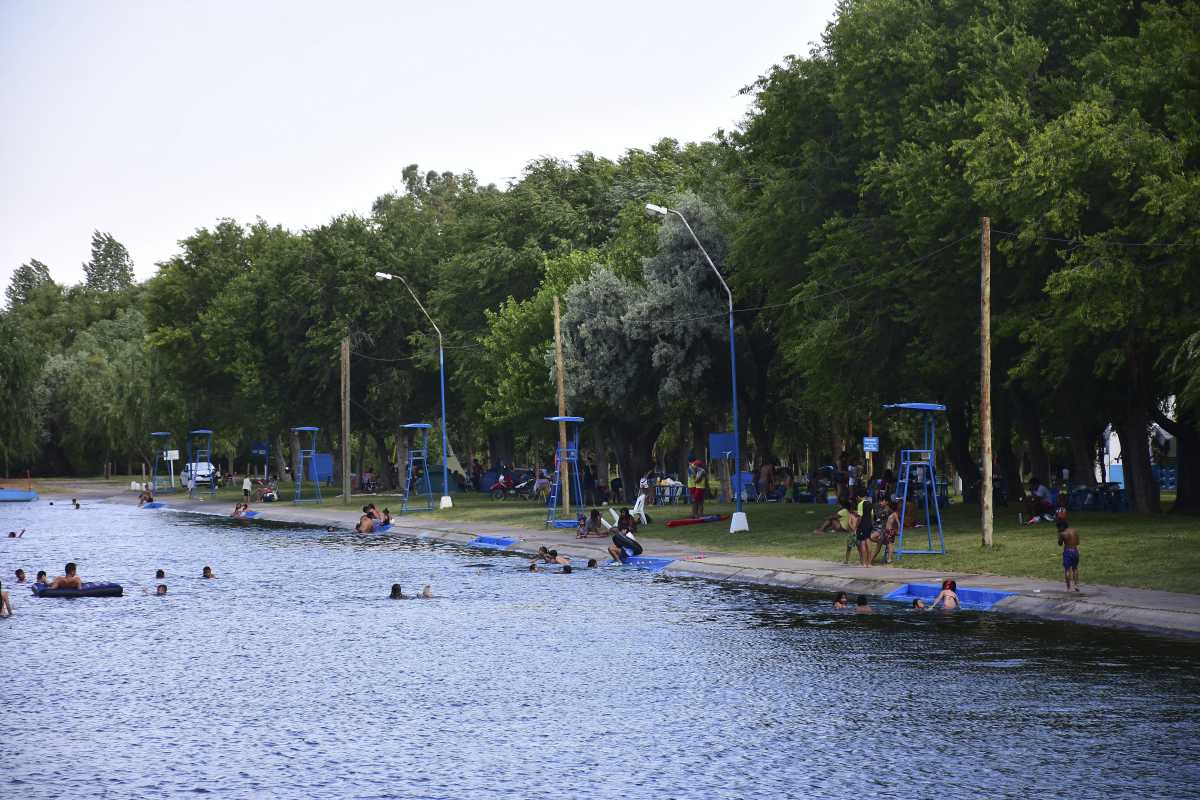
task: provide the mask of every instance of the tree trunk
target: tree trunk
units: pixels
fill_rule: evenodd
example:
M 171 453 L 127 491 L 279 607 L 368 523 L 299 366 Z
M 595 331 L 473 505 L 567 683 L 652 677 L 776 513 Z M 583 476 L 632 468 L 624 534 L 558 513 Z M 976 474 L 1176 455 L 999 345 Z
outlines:
M 274 446 L 276 461 L 276 472 L 275 476 L 278 481 L 286 472 L 287 460 L 285 456 L 285 452 L 282 435 L 276 434 L 275 439 Z
M 1092 432 L 1092 426 L 1084 416 L 1071 416 L 1070 443 L 1072 458 L 1072 466 L 1071 485 L 1076 486 L 1086 486 L 1090 488 L 1096 488 L 1095 466 L 1096 462 L 1094 449 L 1095 437 Z
M 947 418 L 950 431 L 949 456 L 954 469 L 966 484 L 977 485 L 980 478 L 980 471 L 970 451 L 970 439 L 972 431 L 973 408 L 967 400 L 952 400 L 947 405 Z
M 1129 499 L 1131 510 L 1138 512 L 1160 512 L 1159 491 L 1152 474 L 1148 442 L 1149 428 L 1149 415 L 1145 410 L 1128 408 L 1122 419 L 1117 422 L 1117 431 L 1121 446 L 1121 456 L 1126 494 Z
M 1177 480 L 1176 499 L 1171 513 L 1200 513 L 1200 425 L 1196 414 L 1189 409 L 1177 407 L 1176 412 L 1177 420 L 1171 420 L 1161 413 L 1155 412 L 1154 419 L 1162 428 L 1175 437 L 1177 452 Z
M 291 430 L 290 433 L 290 459 L 292 470 L 292 482 L 303 481 L 302 466 L 301 445 L 298 431 Z
M 1018 416 L 1022 437 L 1027 445 L 1031 474 L 1044 483 L 1048 483 L 1051 477 L 1048 455 L 1044 446 L 1040 416 L 1040 410 L 1035 399 L 1019 394 L 1016 398 L 1018 405 Z

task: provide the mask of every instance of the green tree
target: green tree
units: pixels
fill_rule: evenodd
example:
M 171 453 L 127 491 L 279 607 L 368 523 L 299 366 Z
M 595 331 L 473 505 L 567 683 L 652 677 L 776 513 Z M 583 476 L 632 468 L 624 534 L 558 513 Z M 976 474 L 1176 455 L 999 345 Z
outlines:
M 118 241 L 108 232 L 93 231 L 91 246 L 91 259 L 83 264 L 86 286 L 92 290 L 102 292 L 116 292 L 130 287 L 133 283 L 133 262 L 125 246 Z
M 6 297 L 10 308 L 30 301 L 38 289 L 52 283 L 48 267 L 36 259 L 31 260 L 19 266 L 14 272 L 6 289 Z

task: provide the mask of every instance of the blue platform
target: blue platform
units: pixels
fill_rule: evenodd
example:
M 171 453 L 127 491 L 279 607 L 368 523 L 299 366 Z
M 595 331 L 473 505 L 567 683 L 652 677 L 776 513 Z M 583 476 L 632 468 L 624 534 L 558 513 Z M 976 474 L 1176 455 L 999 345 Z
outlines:
M 0 502 L 29 502 L 39 499 L 36 492 L 11 489 L 0 489 Z
M 166 507 L 166 503 L 159 501 L 153 501 L 140 506 L 144 509 L 155 509 L 162 508 Z
M 479 536 L 467 543 L 470 546 L 489 549 L 505 549 L 517 543 L 518 540 L 514 538 L 490 536 Z
M 661 571 L 676 560 L 672 558 L 653 557 L 645 556 L 629 556 L 623 564 L 626 566 L 631 566 L 653 572 Z
M 998 602 L 1014 594 L 1013 592 L 982 588 L 965 588 L 959 587 L 956 592 L 964 609 L 985 611 L 990 610 Z M 925 584 L 907 584 L 884 596 L 884 600 L 908 603 L 918 598 L 928 603 L 932 602 L 941 591 L 941 585 Z

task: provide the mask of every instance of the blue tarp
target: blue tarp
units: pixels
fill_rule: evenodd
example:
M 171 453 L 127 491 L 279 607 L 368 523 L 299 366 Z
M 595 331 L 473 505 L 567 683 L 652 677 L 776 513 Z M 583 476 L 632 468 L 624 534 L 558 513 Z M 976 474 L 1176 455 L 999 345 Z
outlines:
M 983 588 L 969 588 L 959 587 L 956 592 L 964 609 L 973 610 L 990 610 L 996 603 L 1013 594 L 1012 592 Z M 933 601 L 941 591 L 941 586 L 932 584 L 906 584 L 898 589 L 884 596 L 885 600 L 909 603 L 918 597 L 928 603 Z

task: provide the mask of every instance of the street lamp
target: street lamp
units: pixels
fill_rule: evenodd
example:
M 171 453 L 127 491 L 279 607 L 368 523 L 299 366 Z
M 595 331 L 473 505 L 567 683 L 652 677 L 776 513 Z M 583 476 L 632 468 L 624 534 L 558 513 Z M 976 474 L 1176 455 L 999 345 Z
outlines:
M 734 447 L 735 470 L 733 480 L 736 508 L 731 520 L 730 533 L 746 532 L 750 530 L 746 513 L 743 510 L 741 483 L 740 452 L 740 438 L 734 333 L 734 310 L 732 294 L 725 280 L 696 235 L 687 220 L 678 210 L 650 203 L 646 203 L 645 209 L 648 214 L 664 217 L 671 213 L 679 218 L 717 277 L 726 293 L 728 300 L 728 313 L 733 425 L 735 438 Z
M 440 509 L 449 509 L 453 507 L 453 502 L 449 492 L 448 473 L 448 452 L 444 372 L 444 353 L 442 332 L 429 314 L 408 283 L 402 276 L 383 272 L 375 272 L 375 278 L 386 280 L 398 279 L 409 292 L 420 309 L 432 325 L 438 337 L 439 347 L 439 370 L 441 413 L 441 425 L 443 472 L 443 494 L 440 500 Z

